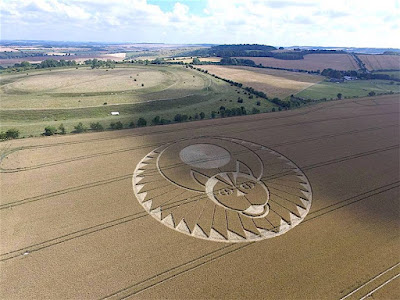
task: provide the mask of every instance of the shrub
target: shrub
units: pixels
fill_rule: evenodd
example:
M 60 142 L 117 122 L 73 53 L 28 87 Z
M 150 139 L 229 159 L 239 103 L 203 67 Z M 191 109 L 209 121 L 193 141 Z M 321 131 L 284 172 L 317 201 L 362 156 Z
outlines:
M 15 129 L 16 128 L 12 128 L 8 130 L 7 130 L 5 134 L 6 135 L 6 139 L 15 139 L 19 137 L 19 130 Z
M 252 114 L 256 114 L 260 113 L 260 110 L 254 107 L 253 106 L 252 113 Z
M 49 136 L 54 135 L 57 131 L 56 127 L 52 126 L 46 126 L 44 130 L 44 134 L 45 136 Z
M 123 124 L 119 121 L 115 122 L 111 122 L 110 124 L 110 128 L 114 130 L 119 130 L 123 128 Z
M 139 118 L 137 122 L 137 126 L 139 127 L 143 127 L 147 125 L 147 121 L 143 118 Z
M 374 96 L 377 94 L 373 91 L 372 91 L 367 94 L 370 96 Z
M 195 120 L 198 120 L 199 118 L 199 114 L 197 112 L 194 117 Z
M 61 123 L 58 128 L 60 134 L 66 134 L 66 130 L 63 124 Z
M 157 116 L 153 118 L 152 123 L 153 125 L 157 125 L 160 124 L 161 121 L 160 116 Z
M 273 107 L 271 111 L 274 112 L 276 111 L 275 107 Z
M 204 119 L 205 117 L 205 113 L 204 112 L 200 112 L 199 116 L 200 116 L 201 119 Z
M 213 120 L 216 116 L 216 113 L 217 112 L 213 111 L 211 113 L 211 117 Z
M 243 99 L 239 97 L 237 101 L 239 103 L 243 103 Z
M 260 106 L 261 104 L 260 100 L 259 102 L 258 100 L 256 103 L 257 106 Z
M 133 122 L 134 121 L 130 122 L 128 126 L 130 127 L 128 128 L 134 128 L 135 127 L 135 123 Z
M 96 123 L 92 123 L 90 124 L 90 128 L 95 131 L 103 131 L 104 129 L 104 127 L 98 122 Z
M 88 129 L 81 123 L 83 122 L 79 122 L 78 125 L 74 126 L 75 131 L 74 129 L 74 131 L 77 133 L 81 133 L 86 131 Z
M 141 86 L 144 87 L 144 84 L 142 82 Z

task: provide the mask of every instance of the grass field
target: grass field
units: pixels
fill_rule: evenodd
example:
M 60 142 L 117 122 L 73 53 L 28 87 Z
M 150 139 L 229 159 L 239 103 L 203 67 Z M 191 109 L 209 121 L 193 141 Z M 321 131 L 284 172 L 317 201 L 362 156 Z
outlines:
M 398 55 L 358 55 L 358 56 L 362 61 L 365 65 L 368 70 L 400 70 L 400 56 Z
M 0 114 L 2 131 L 12 127 L 18 128 L 23 136 L 42 134 L 46 125 L 59 126 L 62 122 L 69 133 L 78 122 L 82 122 L 87 126 L 93 122 L 101 122 L 106 129 L 111 122 L 120 121 L 127 126 L 131 121 L 135 122 L 141 117 L 145 118 L 149 124 L 156 115 L 171 121 L 177 113 L 184 114 L 194 117 L 196 113 L 204 112 L 207 118 L 211 117 L 211 111 L 218 111 L 219 107 L 234 108 L 244 106 L 249 113 L 255 107 L 261 111 L 270 111 L 274 105 L 264 99 L 260 106 L 256 106 L 257 99 L 248 99 L 243 90 L 231 86 L 223 81 L 201 72 L 180 66 L 123 66 L 113 69 L 95 69 L 81 68 L 32 71 L 22 74 L 15 75 L 1 74 L 1 105 Z M 111 111 L 120 111 L 120 116 L 110 116 Z M 243 103 L 236 103 L 239 96 L 245 99 Z
M 391 81 L 379 80 L 356 80 L 354 81 L 346 81 L 342 83 L 339 83 L 323 81 L 304 90 L 295 95 L 302 98 L 311 99 L 318 99 L 325 98 L 329 99 L 331 98 L 336 99 L 338 93 L 341 93 L 343 97 L 360 97 L 367 96 L 369 92 L 373 91 L 377 94 L 382 93 L 389 93 L 387 92 L 400 93 L 400 86 L 396 83 L 391 84 Z
M 253 60 L 257 64 L 262 64 L 263 66 L 270 67 L 290 69 L 298 69 L 311 71 L 315 71 L 330 68 L 338 70 L 357 70 L 358 66 L 353 57 L 348 54 L 309 54 L 304 56 L 304 59 L 300 60 L 283 60 L 270 57 L 244 57 L 244 59 L 249 59 Z
M 398 299 L 399 250 L 400 244 L 399 225 L 399 95 L 388 95 L 323 103 L 297 110 L 266 114 L 109 132 L 14 140 L 1 143 L 0 202 L 0 258 L 1 262 L 0 287 L 2 299 L 223 299 L 342 299 L 359 299 L 376 289 L 376 297 L 382 299 Z M 295 228 L 297 218 L 294 214 L 278 227 L 290 230 L 280 236 L 256 241 L 266 231 L 261 229 L 269 224 L 261 220 L 228 222 L 235 214 L 214 205 L 204 193 L 195 193 L 165 179 L 154 166 L 154 157 L 160 157 L 159 164 L 163 170 L 175 172 L 177 182 L 189 182 L 192 178 L 184 160 L 176 164 L 180 151 L 160 152 L 156 148 L 175 144 L 183 139 L 191 139 L 188 147 L 207 142 L 206 137 L 223 137 L 237 140 L 236 146 L 225 145 L 231 156 L 239 154 L 252 170 L 257 168 L 255 152 L 259 154 L 266 149 L 280 153 L 277 159 L 265 162 L 263 173 L 270 175 L 261 178 L 270 191 L 270 217 L 277 216 L 284 208 L 275 206 L 276 195 L 280 195 L 282 205 L 289 207 L 312 194 L 311 209 Z M 198 216 L 200 226 L 219 229 L 239 227 L 249 240 L 239 243 L 201 239 L 196 236 L 193 227 L 179 222 L 183 216 Z M 154 196 L 152 203 L 144 204 L 134 193 L 133 172 L 144 171 L 139 183 L 143 191 Z M 160 215 L 173 211 L 175 223 L 167 217 L 164 223 L 156 220 L 158 212 L 149 213 L 145 210 L 157 202 L 170 205 Z M 179 223 L 186 234 L 171 229 Z M 290 189 L 294 184 L 303 184 L 303 189 Z M 227 166 L 236 166 L 236 160 L 232 159 Z M 294 169 L 299 176 L 288 176 Z M 160 180 L 152 181 L 152 175 L 159 176 Z M 255 148 L 254 144 L 263 145 L 265 149 Z M 142 158 L 148 159 L 136 169 Z M 214 231 L 213 238 L 222 238 Z M 208 208 L 203 214 L 202 203 Z M 247 184 L 243 188 L 250 188 L 255 185 Z
M 245 86 L 253 87 L 255 90 L 262 91 L 267 94 L 269 98 L 278 97 L 283 99 L 306 88 L 311 86 L 324 79 L 320 76 L 301 73 L 257 68 L 247 67 L 241 67 L 210 65 L 208 66 L 201 66 L 201 68 L 209 71 L 209 73 L 241 83 Z

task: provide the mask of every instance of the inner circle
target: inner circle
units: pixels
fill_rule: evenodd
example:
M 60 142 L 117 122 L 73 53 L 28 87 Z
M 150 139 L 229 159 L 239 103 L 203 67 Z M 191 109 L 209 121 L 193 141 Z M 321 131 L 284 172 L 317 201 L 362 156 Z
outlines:
M 231 159 L 230 153 L 225 149 L 219 146 L 214 145 L 210 144 L 193 144 L 182 149 L 179 154 L 180 159 L 185 163 L 193 167 L 207 169 L 212 169 L 221 167 L 229 163 Z

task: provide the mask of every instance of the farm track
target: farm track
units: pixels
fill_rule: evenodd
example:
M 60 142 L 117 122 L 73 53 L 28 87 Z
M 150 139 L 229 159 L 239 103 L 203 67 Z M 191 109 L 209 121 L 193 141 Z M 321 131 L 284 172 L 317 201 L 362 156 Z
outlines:
M 16 151 L 27 149 L 31 149 L 40 148 L 37 146 L 32 146 L 21 148 L 13 149 L 8 151 L 4 151 L 1 156 L 0 161 L 0 172 L 7 173 L 11 173 L 24 171 L 46 167 L 70 162 L 75 161 L 97 157 L 130 151 L 151 147 L 156 147 L 162 145 L 162 143 L 151 143 L 153 144 L 144 145 L 142 146 L 103 152 L 95 154 L 80 156 L 74 158 L 57 161 L 24 168 L 8 169 L 1 167 L 2 160 L 7 156 Z M 334 121 L 352 119 L 356 118 L 353 116 L 348 117 L 336 118 L 314 120 L 312 121 L 305 121 L 293 123 L 289 123 L 280 125 L 259 127 L 255 129 L 225 130 L 225 132 L 230 134 L 241 133 L 248 131 L 254 132 L 264 130 L 268 128 L 273 128 L 288 127 L 302 125 L 307 125 L 322 122 Z M 397 114 L 396 111 L 392 113 L 382 113 L 361 115 L 356 117 L 358 118 L 374 116 Z M 361 132 L 360 131 L 354 130 L 347 133 L 348 134 Z M 385 127 L 379 128 L 368 128 L 367 130 L 383 129 Z M 204 127 L 200 127 L 195 129 L 198 130 L 204 129 Z M 269 145 L 272 146 L 282 146 L 278 144 L 279 145 Z M 337 135 L 327 136 L 328 137 L 333 137 Z M 391 125 L 387 127 L 392 127 L 396 125 Z M 256 121 L 262 121 L 261 119 Z
M 108 228 L 112 227 L 144 217 L 149 216 L 145 211 L 133 214 L 104 223 L 100 224 L 49 240 L 43 242 L 6 253 L 0 254 L 0 261 L 5 261 L 16 257 L 28 252 L 29 253 L 36 251 L 67 241 Z M 130 179 L 132 175 L 131 174 L 127 174 L 108 180 L 101 181 L 81 186 L 34 197 L 30 199 L 26 199 L 16 202 L 15 205 L 5 204 L 0 207 L 0 209 L 10 208 L 17 205 L 21 205 L 32 202 L 37 201 L 72 192 L 105 184 L 113 183 L 124 180 Z M 309 170 L 355 159 L 399 148 L 399 145 L 387 147 L 381 149 L 377 149 L 339 158 L 302 167 L 303 170 Z M 399 181 L 390 184 L 380 188 L 385 188 L 389 186 L 388 190 L 399 186 Z M 182 201 L 171 202 L 171 205 L 176 205 L 177 203 Z M 192 201 L 199 199 L 196 196 Z M 310 216 L 318 211 L 308 214 Z M 376 188 L 368 192 L 377 190 Z M 320 209 L 319 211 L 326 209 L 327 208 Z M 191 201 L 184 203 L 186 204 Z

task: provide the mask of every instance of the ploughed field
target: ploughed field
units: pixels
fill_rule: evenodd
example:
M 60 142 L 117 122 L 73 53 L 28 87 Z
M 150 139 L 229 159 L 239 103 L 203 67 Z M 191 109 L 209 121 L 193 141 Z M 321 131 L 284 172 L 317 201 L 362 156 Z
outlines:
M 365 67 L 369 70 L 400 70 L 400 55 L 358 55 L 358 56 L 365 65 Z
M 323 70 L 329 68 L 340 70 L 355 70 L 359 69 L 357 63 L 351 55 L 347 54 L 308 54 L 304 56 L 304 59 L 298 60 L 286 60 L 278 59 L 271 57 L 243 57 L 243 59 L 249 59 L 254 61 L 257 65 L 260 64 L 266 67 L 282 68 L 287 69 L 297 69 L 311 71 Z
M 0 288 L 3 299 L 49 298 L 56 299 L 77 299 L 168 298 L 177 299 L 200 298 L 269 298 L 358 299 L 375 290 L 374 295 L 394 299 L 399 297 L 397 286 L 399 271 L 399 99 L 396 94 L 323 103 L 298 110 L 119 131 L 16 140 L 1 142 L 0 205 L 1 256 Z

